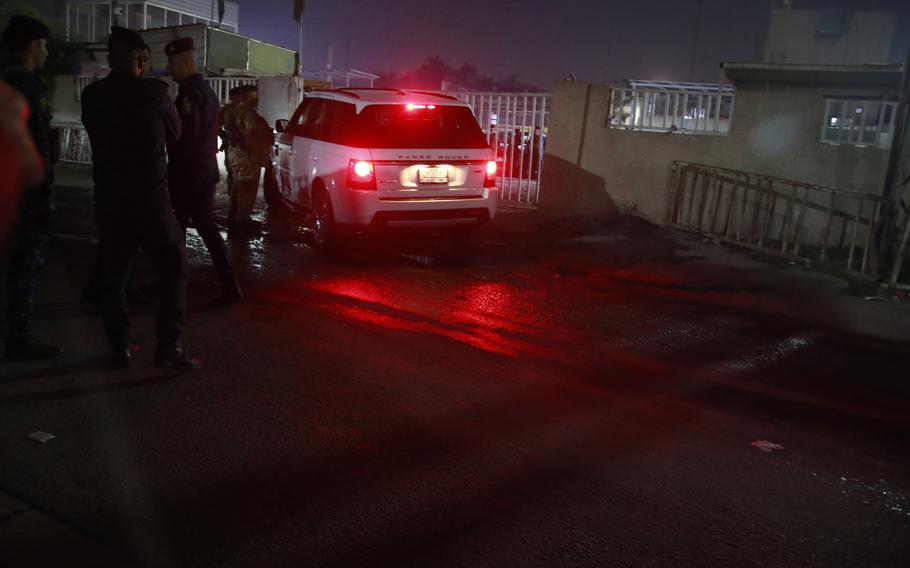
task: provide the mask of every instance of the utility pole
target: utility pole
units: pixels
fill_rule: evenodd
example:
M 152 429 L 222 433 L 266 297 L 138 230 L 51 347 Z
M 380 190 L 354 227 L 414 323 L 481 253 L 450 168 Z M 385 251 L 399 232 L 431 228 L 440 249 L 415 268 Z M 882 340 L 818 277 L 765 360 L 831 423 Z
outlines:
M 302 77 L 304 69 L 303 64 L 303 27 L 302 16 L 305 9 L 305 0 L 294 0 L 294 19 L 298 22 L 299 32 L 299 52 L 298 50 L 299 75 Z
M 697 54 L 698 42 L 700 33 L 703 7 L 703 0 L 698 1 L 694 30 L 691 57 L 689 77 L 689 82 L 694 82 L 694 73 Z

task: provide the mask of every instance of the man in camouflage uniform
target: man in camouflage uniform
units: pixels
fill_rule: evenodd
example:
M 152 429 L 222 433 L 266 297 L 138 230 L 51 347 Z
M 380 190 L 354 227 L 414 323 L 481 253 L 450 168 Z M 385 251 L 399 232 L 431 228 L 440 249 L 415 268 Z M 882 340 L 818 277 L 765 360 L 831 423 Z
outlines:
M 39 341 L 31 333 L 31 319 L 38 277 L 45 263 L 52 215 L 54 211 L 53 170 L 51 164 L 51 151 L 50 116 L 47 84 L 38 73 L 43 68 L 47 58 L 47 40 L 50 34 L 48 29 L 42 22 L 26 16 L 14 15 L 3 33 L 3 39 L 12 59 L 0 70 L 0 77 L 25 98 L 29 111 L 28 131 L 44 165 L 43 179 L 25 190 L 21 198 L 13 232 L 0 259 L 3 273 L 0 289 L 5 288 L 6 357 L 12 359 L 34 359 L 54 357 L 62 353 L 62 348 Z
M 229 196 L 233 185 L 233 178 L 231 170 L 229 152 L 231 144 L 229 134 L 226 127 L 227 116 L 240 102 L 241 87 L 237 86 L 229 89 L 229 102 L 223 106 L 219 112 L 219 119 L 221 126 L 219 136 L 222 142 L 219 151 L 224 151 L 224 163 L 227 174 L 226 185 Z M 229 221 L 233 216 L 233 210 L 231 210 L 228 217 Z
M 181 137 L 168 143 L 168 181 L 173 205 L 178 219 L 185 230 L 191 220 L 207 248 L 222 285 L 222 294 L 217 303 L 226 304 L 238 302 L 243 298 L 225 243 L 221 236 L 214 210 L 215 191 L 220 175 L 216 157 L 220 105 L 217 96 L 207 84 L 203 75 L 197 72 L 193 39 L 188 37 L 171 41 L 165 48 L 172 76 L 179 86 L 176 104 L 183 126 Z
M 253 85 L 243 85 L 241 89 L 240 103 L 226 115 L 227 121 L 226 127 L 231 143 L 229 153 L 231 168 L 232 185 L 230 189 L 231 201 L 231 217 L 229 226 L 232 233 L 248 231 L 254 224 L 250 216 L 254 207 L 258 191 L 261 171 L 269 162 L 269 151 L 274 142 L 273 131 L 264 118 L 257 112 L 258 102 L 258 88 Z

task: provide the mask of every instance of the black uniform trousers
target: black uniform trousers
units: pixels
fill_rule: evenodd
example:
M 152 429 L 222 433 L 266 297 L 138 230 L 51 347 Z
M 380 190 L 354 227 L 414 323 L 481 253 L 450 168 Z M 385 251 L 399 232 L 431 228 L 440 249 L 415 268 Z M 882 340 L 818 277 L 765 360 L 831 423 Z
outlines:
M 222 285 L 229 289 L 236 284 L 236 276 L 232 264 L 229 259 L 226 245 L 221 235 L 215 212 L 215 185 L 201 186 L 197 184 L 180 182 L 171 178 L 170 185 L 171 200 L 179 223 L 182 228 L 185 242 L 185 231 L 191 219 L 198 233 L 206 246 Z
M 102 307 L 105 329 L 113 349 L 119 350 L 129 346 L 129 322 L 127 300 L 127 289 L 132 260 L 139 247 L 147 253 L 158 273 L 160 281 L 160 294 L 157 318 L 157 337 L 159 346 L 170 347 L 177 343 L 182 332 L 186 309 L 187 264 L 180 226 L 172 210 L 163 204 L 138 211 L 130 211 L 124 214 L 110 214 L 98 219 L 101 275 L 105 293 Z
M 29 189 L 23 194 L 19 206 L 19 213 L 15 219 L 16 225 L 7 242 L 0 259 L 0 303 L 3 307 L 0 329 L 8 338 L 24 339 L 31 333 L 30 324 L 39 274 L 46 262 L 47 248 L 54 209 L 53 188 L 50 184 Z

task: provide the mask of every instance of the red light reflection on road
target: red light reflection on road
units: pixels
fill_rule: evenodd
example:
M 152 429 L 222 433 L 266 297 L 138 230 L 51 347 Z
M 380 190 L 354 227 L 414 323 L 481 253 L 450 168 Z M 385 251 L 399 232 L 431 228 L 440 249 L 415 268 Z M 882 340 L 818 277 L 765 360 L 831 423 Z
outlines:
M 445 287 L 430 282 L 422 283 L 427 286 L 416 290 L 414 283 L 397 280 L 387 280 L 381 283 L 359 278 L 338 278 L 311 283 L 308 288 L 329 294 L 328 301 L 319 302 L 320 307 L 344 319 L 392 330 L 439 336 L 491 353 L 511 357 L 530 355 L 546 358 L 556 358 L 556 351 L 538 344 L 543 337 L 542 329 L 552 327 L 539 319 L 538 307 L 504 283 L 469 283 L 465 286 Z

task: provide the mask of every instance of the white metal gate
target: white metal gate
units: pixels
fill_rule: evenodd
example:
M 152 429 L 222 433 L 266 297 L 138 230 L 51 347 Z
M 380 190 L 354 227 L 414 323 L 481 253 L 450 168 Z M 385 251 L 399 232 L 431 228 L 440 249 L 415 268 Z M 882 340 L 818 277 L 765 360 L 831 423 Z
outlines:
M 209 86 L 212 88 L 222 105 L 229 103 L 229 92 L 232 88 L 247 84 L 258 85 L 258 78 L 226 77 L 207 77 L 206 80 Z M 81 102 L 81 94 L 85 87 L 102 78 L 98 76 L 84 75 L 78 75 L 74 83 L 74 95 L 77 102 Z M 155 77 L 168 83 L 171 96 L 171 98 L 175 98 L 178 91 L 178 85 L 168 76 Z
M 60 148 L 59 161 L 80 164 L 91 164 L 91 149 L 89 140 L 85 130 L 80 123 L 53 123 L 52 128 L 58 132 Z
M 91 150 L 87 134 L 80 123 L 72 124 L 53 124 L 60 132 L 60 161 L 84 164 L 91 164 Z M 205 79 L 222 104 L 229 102 L 229 91 L 234 87 L 249 84 L 258 85 L 258 78 L 243 78 L 209 77 Z M 85 75 L 76 76 L 74 84 L 75 101 L 81 102 L 81 95 L 84 88 L 93 82 L 99 80 L 100 77 Z M 159 77 L 168 83 L 172 98 L 176 96 L 179 86 L 168 77 Z
M 543 158 L 546 142 L 551 104 L 551 95 L 546 93 L 505 93 L 453 92 L 449 94 L 469 103 L 496 154 L 498 178 L 497 184 L 501 189 L 501 199 L 508 202 L 536 206 L 539 200 L 543 167 Z

